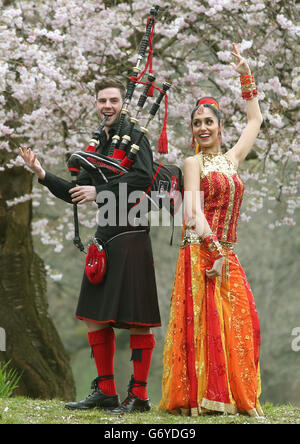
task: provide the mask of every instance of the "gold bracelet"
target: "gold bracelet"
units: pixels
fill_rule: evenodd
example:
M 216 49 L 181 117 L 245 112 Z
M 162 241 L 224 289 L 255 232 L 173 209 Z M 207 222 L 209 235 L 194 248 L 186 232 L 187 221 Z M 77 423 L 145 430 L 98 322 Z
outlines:
M 207 248 L 211 256 L 214 261 L 222 257 L 224 257 L 224 254 L 221 245 L 218 240 L 216 235 L 213 233 L 209 233 L 203 237 L 203 242 L 204 244 Z
M 254 75 L 250 74 L 247 75 L 241 76 L 240 77 L 241 86 L 242 94 L 242 98 L 246 100 L 251 100 L 252 98 L 257 96 L 256 84 L 255 83 Z

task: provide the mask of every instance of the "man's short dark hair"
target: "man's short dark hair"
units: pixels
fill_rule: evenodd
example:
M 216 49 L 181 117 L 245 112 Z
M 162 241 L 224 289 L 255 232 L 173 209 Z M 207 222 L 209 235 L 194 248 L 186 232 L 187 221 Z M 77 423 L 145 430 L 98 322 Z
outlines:
M 96 98 L 98 98 L 98 93 L 103 90 L 107 88 L 115 88 L 119 89 L 121 96 L 123 100 L 125 99 L 126 91 L 126 89 L 124 85 L 120 80 L 113 78 L 105 78 L 95 84 L 95 90 Z

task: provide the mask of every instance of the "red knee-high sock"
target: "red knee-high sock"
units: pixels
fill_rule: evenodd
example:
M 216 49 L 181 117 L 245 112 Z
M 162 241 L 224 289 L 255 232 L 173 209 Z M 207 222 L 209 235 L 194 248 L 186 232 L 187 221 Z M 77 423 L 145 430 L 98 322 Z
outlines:
M 151 361 L 152 353 L 155 346 L 155 338 L 153 334 L 148 334 L 144 335 L 130 335 L 130 347 L 132 350 L 132 358 L 134 370 L 134 381 L 138 381 L 134 384 L 131 392 L 141 399 L 147 399 L 147 390 L 146 385 L 148 377 Z M 145 383 L 141 387 L 139 382 Z
M 107 328 L 88 333 L 89 344 L 92 348 L 95 362 L 97 368 L 98 376 L 103 377 L 103 379 L 99 381 L 98 385 L 100 389 L 104 393 L 108 395 L 117 395 L 114 379 L 114 365 L 115 343 L 115 335 L 114 331 L 112 327 L 107 327 Z

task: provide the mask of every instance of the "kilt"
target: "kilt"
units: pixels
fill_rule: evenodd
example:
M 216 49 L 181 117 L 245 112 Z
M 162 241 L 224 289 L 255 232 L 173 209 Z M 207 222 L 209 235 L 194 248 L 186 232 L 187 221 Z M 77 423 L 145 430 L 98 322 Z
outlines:
M 110 240 L 106 243 L 107 261 L 107 271 L 103 282 L 97 285 L 91 284 L 84 272 L 76 313 L 76 317 L 82 320 L 88 320 L 100 323 L 107 323 L 114 327 L 121 328 L 156 327 L 161 326 L 161 322 L 159 308 L 151 242 L 148 232 L 143 230 L 121 233 Z

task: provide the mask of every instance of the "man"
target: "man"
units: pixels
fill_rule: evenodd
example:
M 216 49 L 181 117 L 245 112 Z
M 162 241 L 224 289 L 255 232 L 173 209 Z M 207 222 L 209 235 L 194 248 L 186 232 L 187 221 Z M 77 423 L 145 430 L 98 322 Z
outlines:
M 93 391 L 85 400 L 66 404 L 67 409 L 109 408 L 112 413 L 118 414 L 135 411 L 149 411 L 150 407 L 146 386 L 155 339 L 150 327 L 161 326 L 157 295 L 152 250 L 148 226 L 133 226 L 129 223 L 120 225 L 117 217 L 116 225 L 104 226 L 98 225 L 95 237 L 106 243 L 108 262 L 108 268 L 104 281 L 98 285 L 91 284 L 84 272 L 81 290 L 76 313 L 76 317 L 82 320 L 88 328 L 88 338 L 96 364 L 98 376 L 92 383 Z M 69 203 L 75 203 L 79 205 L 96 200 L 98 194 L 109 190 L 116 198 L 116 216 L 120 205 L 119 185 L 126 185 L 128 194 L 135 190 L 145 191 L 152 182 L 153 160 L 148 140 L 144 136 L 137 158 L 131 169 L 124 175 L 112 180 L 108 183 L 94 186 L 86 170 L 78 175 L 77 186 L 73 187 L 71 183 L 64 180 L 43 169 L 35 154 L 29 149 L 20 149 L 20 153 L 27 165 L 37 174 L 40 183 L 46 186 L 53 194 Z M 107 79 L 95 85 L 96 95 L 95 106 L 102 121 L 105 115 L 109 115 L 100 138 L 99 151 L 106 156 L 112 139 L 116 131 L 125 94 L 125 89 L 122 83 L 114 79 Z M 133 373 L 129 386 L 127 398 L 120 404 L 114 380 L 115 328 L 125 328 L 130 330 L 130 348 L 132 349 Z M 133 130 L 133 144 L 139 131 Z M 126 122 L 123 131 L 124 135 L 129 124 Z

